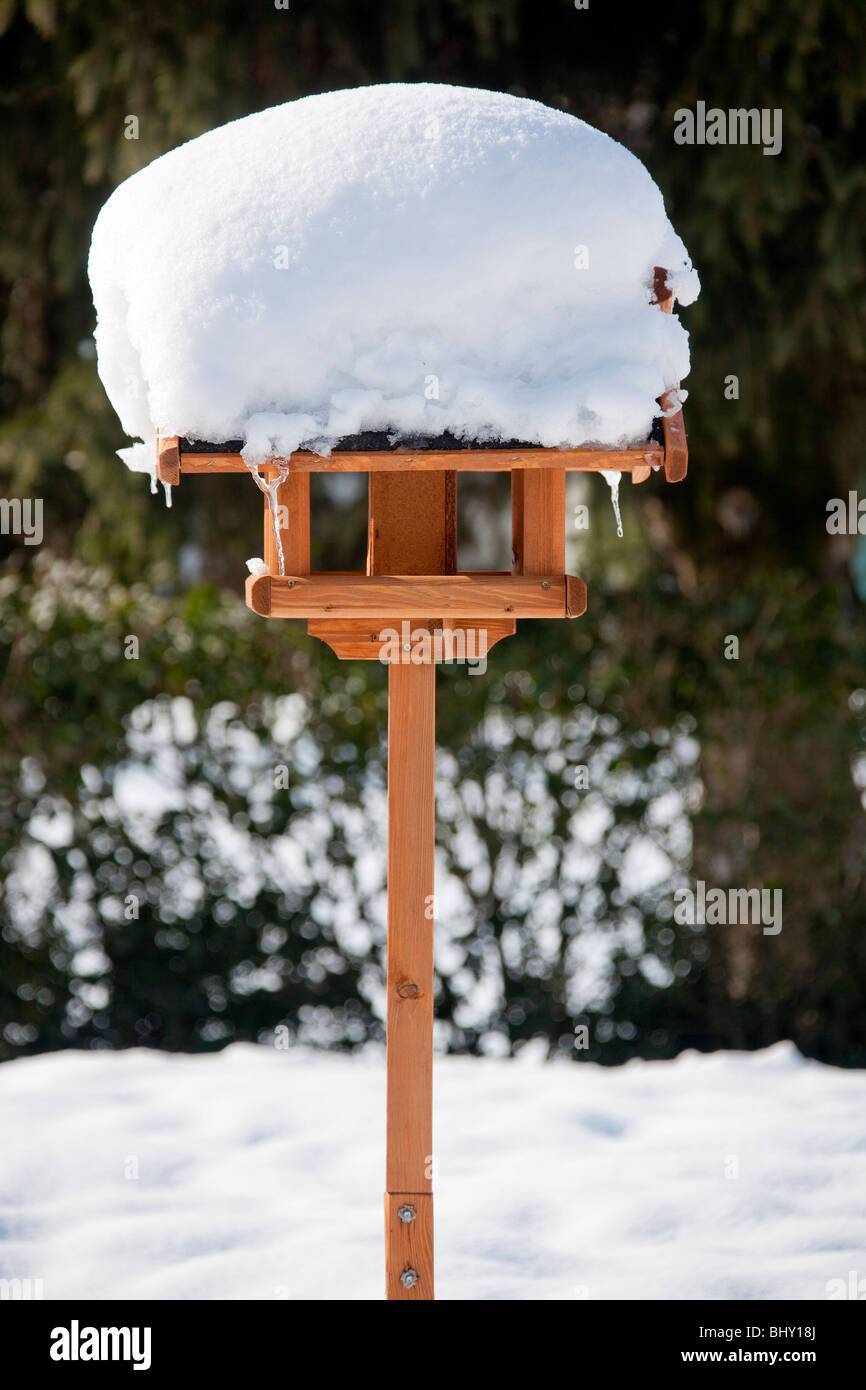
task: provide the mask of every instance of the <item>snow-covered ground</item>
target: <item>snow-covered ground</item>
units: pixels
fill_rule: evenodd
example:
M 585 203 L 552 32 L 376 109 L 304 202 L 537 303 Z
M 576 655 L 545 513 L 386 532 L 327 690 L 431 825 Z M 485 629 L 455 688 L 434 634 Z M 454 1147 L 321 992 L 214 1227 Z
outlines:
M 635 1062 L 616 1070 L 593 1066 L 447 1057 L 437 1062 L 437 1292 L 444 1299 L 820 1299 L 866 1273 L 866 1075 L 804 1061 L 788 1043 L 757 1054 L 685 1055 L 672 1063 Z M 0 1109 L 4 1117 L 0 1167 L 0 1277 L 43 1279 L 44 1297 L 374 1299 L 382 1295 L 383 1059 L 236 1045 L 215 1056 L 174 1056 L 141 1050 L 116 1054 L 68 1052 L 15 1061 L 0 1068 Z

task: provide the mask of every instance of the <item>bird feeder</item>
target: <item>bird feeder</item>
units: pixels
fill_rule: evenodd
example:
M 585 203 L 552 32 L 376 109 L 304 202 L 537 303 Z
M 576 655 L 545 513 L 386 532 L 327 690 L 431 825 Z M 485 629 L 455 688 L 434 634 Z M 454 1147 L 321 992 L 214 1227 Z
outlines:
M 269 571 L 246 580 L 246 605 L 262 618 L 306 618 L 309 632 L 345 660 L 388 660 L 387 1075 L 385 1209 L 386 1293 L 389 1300 L 433 1300 L 434 1293 L 432 1158 L 433 979 L 435 666 L 477 633 L 484 634 L 482 654 L 514 632 L 517 618 L 578 618 L 586 609 L 585 582 L 565 573 L 565 485 L 567 472 L 619 470 L 638 484 L 662 467 L 669 483 L 686 477 L 686 438 L 676 389 L 663 395 L 651 438 L 634 447 L 557 449 L 532 447 L 337 449 L 327 457 L 304 451 L 261 465 L 261 479 L 276 486 L 279 542 L 269 501 L 265 500 L 264 559 Z M 369 475 L 368 547 L 366 573 L 310 572 L 310 474 L 360 471 Z M 460 573 L 456 569 L 457 475 L 461 470 L 510 473 L 513 564 L 510 572 Z M 215 475 L 248 471 L 241 454 L 171 436 L 158 438 L 158 478 L 175 487 L 187 473 Z M 673 308 L 665 269 L 654 272 L 654 300 L 665 313 Z M 384 627 L 411 636 L 388 656 L 382 656 Z M 440 638 L 418 647 L 418 633 Z

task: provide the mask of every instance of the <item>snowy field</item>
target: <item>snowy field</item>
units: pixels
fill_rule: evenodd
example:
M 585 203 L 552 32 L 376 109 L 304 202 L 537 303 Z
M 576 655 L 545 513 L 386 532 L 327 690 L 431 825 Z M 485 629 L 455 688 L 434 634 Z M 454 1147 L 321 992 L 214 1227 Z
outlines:
M 788 1043 L 757 1054 L 686 1055 L 671 1063 L 635 1062 L 615 1070 L 586 1065 L 448 1058 L 436 1063 L 438 1297 L 462 1300 L 828 1298 L 828 1282 L 866 1273 L 866 1075 L 805 1062 Z M 377 1299 L 381 1297 L 384 1071 L 381 1059 L 235 1045 L 217 1056 L 174 1056 L 141 1050 L 110 1054 L 61 1053 L 0 1066 L 4 1142 L 0 1154 L 0 1277 L 42 1279 L 45 1298 Z

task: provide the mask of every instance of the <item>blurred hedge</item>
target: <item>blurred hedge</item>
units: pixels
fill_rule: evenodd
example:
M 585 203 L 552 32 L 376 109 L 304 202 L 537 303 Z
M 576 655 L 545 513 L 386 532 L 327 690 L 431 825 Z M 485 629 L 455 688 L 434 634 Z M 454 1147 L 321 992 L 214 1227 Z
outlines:
M 437 1005 L 440 1047 L 501 1052 L 541 1037 L 552 1050 L 607 1061 L 673 1054 L 683 1047 L 756 1046 L 784 1036 L 829 1061 L 866 1062 L 862 867 L 865 824 L 849 765 L 856 749 L 866 765 L 866 693 L 848 696 L 860 668 L 851 631 L 837 621 L 834 590 L 798 576 L 770 574 L 758 595 L 713 589 L 672 601 L 663 571 L 643 590 L 594 590 L 589 616 L 575 625 L 531 624 L 491 655 L 485 676 L 445 667 L 439 676 Z M 4 873 L 0 1022 L 5 1056 L 66 1044 L 195 1048 L 282 1034 L 332 1046 L 350 1046 L 381 1037 L 384 919 L 384 669 L 376 663 L 342 663 L 290 624 L 274 633 L 232 597 L 201 586 L 180 597 L 110 583 L 110 576 L 45 554 L 31 579 L 11 574 L 3 583 L 1 713 L 8 733 L 0 764 L 0 860 Z M 713 884 L 782 887 L 784 931 L 766 938 L 758 925 L 697 930 L 672 922 L 673 890 L 697 876 Z M 741 633 L 740 662 L 721 657 L 720 633 Z M 574 1051 L 575 1027 L 589 1027 L 589 1048 Z M 588 790 L 575 786 L 578 767 L 587 768 Z
M 628 144 L 650 167 L 703 276 L 703 295 L 683 318 L 692 335 L 688 483 L 627 490 L 625 543 L 616 548 L 595 523 L 580 566 L 590 585 L 590 613 L 578 625 L 534 624 L 494 652 L 487 678 L 453 674 L 439 721 L 442 771 L 460 769 L 463 805 L 446 780 L 440 799 L 440 867 L 454 894 L 439 926 L 441 1046 L 501 1050 L 537 1035 L 577 1056 L 668 1055 L 683 1046 L 757 1046 L 783 1036 L 829 1061 L 864 1064 L 864 616 L 866 538 L 826 534 L 826 500 L 866 486 L 864 463 L 864 68 L 859 13 L 842 0 L 741 0 L 625 13 L 616 6 L 446 0 L 253 7 L 236 3 L 90 7 L 78 0 L 0 3 L 0 201 L 0 492 L 45 499 L 46 554 L 2 536 L 2 854 L 7 883 L 0 954 L 0 1027 L 7 1055 L 71 1044 L 214 1046 L 277 1029 L 341 1047 L 379 1036 L 382 893 L 362 841 L 381 832 L 383 673 L 376 665 L 341 667 L 299 631 L 254 622 L 235 598 L 256 531 L 257 500 L 240 477 L 206 487 L 186 479 L 170 512 L 113 457 L 124 440 L 95 375 L 85 263 L 92 219 L 115 183 L 163 151 L 225 120 L 309 92 L 381 80 L 451 81 L 515 91 L 573 111 Z M 295 887 L 274 871 L 248 901 L 195 816 L 167 809 L 147 853 L 113 810 L 113 790 L 147 725 L 185 708 L 193 737 L 178 750 L 181 782 L 211 797 L 228 824 L 250 816 L 251 786 L 234 786 L 216 738 L 227 701 L 234 737 L 255 736 L 265 783 L 276 754 L 273 700 L 292 692 L 308 699 L 320 762 L 315 776 L 286 749 L 292 789 L 253 827 L 260 857 L 284 836 L 319 835 Z M 722 886 L 781 885 L 786 923 L 778 939 L 740 928 L 682 935 L 669 922 L 670 894 L 679 873 Z M 784 150 L 774 159 L 751 147 L 675 146 L 673 111 L 697 102 L 783 109 Z M 582 748 L 599 773 L 592 795 L 612 810 L 591 886 L 575 884 L 571 792 L 548 737 Z M 688 843 L 669 844 L 671 879 L 625 897 L 618 875 L 631 838 L 672 835 L 653 820 L 670 778 L 688 806 Z M 317 513 L 321 550 L 348 563 L 362 544 L 363 499 Z M 177 845 L 202 898 L 179 920 Z M 30 917 L 13 873 L 22 853 L 36 855 Z M 117 920 L 117 908 L 148 864 L 140 918 Z M 41 834 L 62 802 L 72 843 L 45 847 Z M 697 742 L 697 766 L 667 766 L 665 752 L 677 738 Z M 596 997 L 582 947 L 609 942 Z M 539 916 L 559 883 L 570 892 L 553 930 Z M 590 1052 L 573 1050 L 573 1027 L 590 1021 Z M 333 789 L 327 811 L 304 800 L 320 784 Z M 740 635 L 740 661 L 722 658 L 727 633 Z M 140 140 L 123 139 L 126 114 L 139 116 Z M 138 634 L 140 659 L 124 659 L 123 638 Z M 740 399 L 725 400 L 724 377 L 738 375 Z M 489 515 L 491 496 L 481 491 L 466 503 Z M 343 918 L 348 901 L 362 930 L 354 939 Z

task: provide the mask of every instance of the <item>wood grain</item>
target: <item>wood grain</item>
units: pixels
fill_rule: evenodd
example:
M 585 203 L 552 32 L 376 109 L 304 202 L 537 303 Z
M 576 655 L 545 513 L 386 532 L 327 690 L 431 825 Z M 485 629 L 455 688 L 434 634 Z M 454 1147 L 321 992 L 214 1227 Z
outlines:
M 357 619 L 313 619 L 308 622 L 308 633 L 329 645 L 338 657 L 345 660 L 381 659 L 381 651 L 386 638 L 382 636 L 383 624 L 375 620 Z M 425 627 L 432 633 L 450 628 L 456 633 L 474 634 L 477 652 L 479 630 L 484 631 L 487 654 L 501 640 L 514 634 L 517 624 L 512 620 L 473 618 L 463 620 L 443 619 L 411 620 L 412 632 Z M 434 660 L 447 659 L 436 656 L 434 648 Z
M 433 1224 L 433 1199 L 430 1193 L 402 1192 L 385 1192 L 386 1269 L 386 1295 L 389 1300 L 410 1301 L 428 1301 L 434 1299 L 433 1260 L 434 1237 Z M 400 1276 L 407 1270 L 412 1270 L 418 1275 L 418 1282 L 409 1290 L 401 1282 Z M 410 1223 L 401 1221 L 398 1214 L 401 1207 L 414 1207 L 415 1217 Z
M 157 476 L 160 481 L 171 486 L 179 486 L 181 473 L 181 459 L 179 438 L 175 436 L 162 436 L 157 434 Z
M 393 665 L 389 667 L 388 788 L 389 811 L 388 850 L 387 1083 L 388 1140 L 386 1186 L 389 1193 L 431 1192 L 432 1118 L 433 934 L 434 850 L 434 753 L 435 665 Z
M 587 588 L 585 583 L 582 579 L 572 576 L 566 576 L 566 618 L 576 618 L 585 613 L 587 605 Z
M 663 429 L 665 441 L 665 477 L 668 482 L 678 482 L 686 477 L 688 464 L 688 450 L 682 409 L 677 407 L 677 397 L 675 391 L 668 391 L 659 399 L 663 411 L 673 411 L 672 415 L 663 415 Z
M 511 481 L 512 491 L 512 572 L 517 575 L 547 575 L 564 572 L 565 566 L 565 473 L 557 469 L 546 469 L 535 472 L 513 472 Z
M 453 574 L 456 569 L 456 472 L 442 469 L 425 473 L 372 473 L 369 479 L 368 550 L 367 574 Z
M 271 592 L 270 575 L 258 575 L 248 574 L 245 583 L 245 601 L 248 608 L 259 616 L 267 618 L 271 616 Z
M 386 1034 L 386 1296 L 391 1302 L 433 1299 L 432 1088 L 434 882 L 435 664 L 389 666 L 388 712 L 388 810 Z M 449 531 L 457 522 L 450 514 L 449 485 L 440 469 L 424 492 L 431 511 L 419 510 L 403 476 L 392 473 L 370 481 L 368 568 L 365 584 L 385 585 L 400 561 L 416 577 L 432 557 L 438 570 L 450 561 Z M 413 1235 L 394 1216 L 404 1194 L 417 1194 L 421 1223 Z M 409 1264 L 419 1273 L 419 1284 L 407 1290 L 398 1277 Z M 401 608 L 392 626 L 411 616 Z M 434 607 L 419 615 L 428 620 L 437 615 Z
M 652 440 L 643 445 L 622 450 L 593 448 L 564 450 L 542 448 L 519 450 L 472 449 L 451 451 L 440 450 L 365 452 L 335 451 L 327 457 L 301 451 L 290 456 L 290 464 L 294 473 L 335 472 L 356 472 L 381 473 L 463 471 L 500 471 L 550 469 L 570 471 L 597 471 L 605 469 L 629 471 L 635 466 L 664 463 L 663 449 Z M 186 474 L 217 474 L 246 472 L 247 468 L 240 455 L 231 453 L 189 454 L 180 452 L 180 470 Z M 264 462 L 259 469 L 266 474 L 271 466 Z
M 274 618 L 390 619 L 391 625 L 417 618 L 429 620 L 430 615 L 463 619 L 479 619 L 568 616 L 566 575 L 561 574 L 513 575 L 484 572 L 453 575 L 391 575 L 377 576 L 332 574 L 248 576 L 246 587 L 247 604 L 258 615 Z

